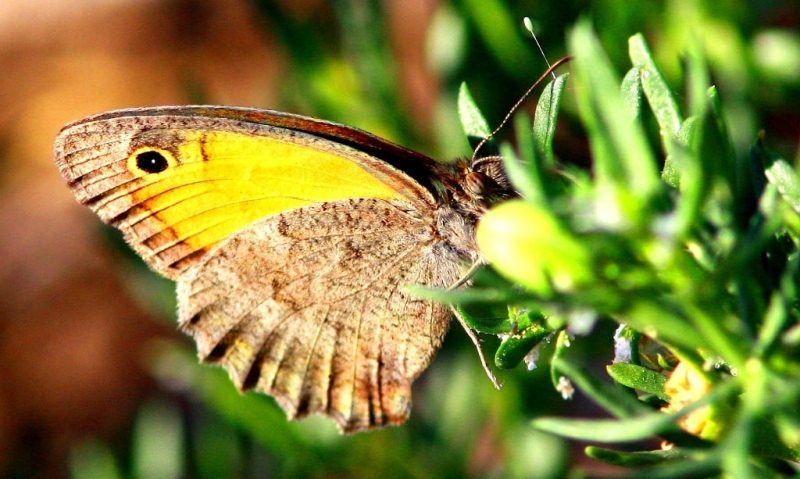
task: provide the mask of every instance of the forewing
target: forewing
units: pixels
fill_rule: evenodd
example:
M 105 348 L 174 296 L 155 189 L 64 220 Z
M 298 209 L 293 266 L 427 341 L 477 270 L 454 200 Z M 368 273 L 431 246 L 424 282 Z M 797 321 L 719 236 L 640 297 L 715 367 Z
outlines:
M 95 116 L 65 127 L 56 139 L 55 160 L 63 176 L 80 202 L 89 206 L 106 222 L 120 229 L 129 243 L 154 270 L 174 279 L 198 261 L 221 240 L 259 219 L 313 203 L 353 198 L 405 199 L 421 207 L 432 207 L 434 201 L 429 190 L 418 182 L 428 165 L 423 156 L 350 128 L 298 116 L 246 109 L 202 107 L 164 107 L 118 111 Z M 164 160 L 164 168 L 150 169 L 140 167 L 140 155 L 153 155 Z M 407 152 L 406 164 L 416 176 L 409 176 L 399 166 Z M 384 150 L 388 159 L 379 157 Z
M 445 287 L 459 276 L 459 258 L 436 238 L 431 218 L 412 208 L 408 202 L 354 199 L 308 206 L 258 222 L 221 243 L 207 258 L 178 281 L 180 326 L 195 337 L 201 359 L 222 364 L 240 389 L 254 389 L 273 395 L 291 419 L 317 412 L 332 417 L 344 432 L 352 432 L 406 421 L 411 403 L 411 383 L 423 371 L 442 342 L 450 317 L 446 306 L 417 299 L 406 292 L 405 285 L 416 284 Z

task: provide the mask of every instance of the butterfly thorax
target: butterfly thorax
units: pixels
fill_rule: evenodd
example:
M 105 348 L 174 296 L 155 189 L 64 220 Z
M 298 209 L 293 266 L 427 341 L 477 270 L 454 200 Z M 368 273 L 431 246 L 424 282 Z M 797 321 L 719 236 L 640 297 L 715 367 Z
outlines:
M 458 160 L 455 164 L 449 165 L 447 173 L 441 175 L 443 182 L 444 201 L 437 212 L 437 229 L 440 236 L 462 257 L 472 262 L 478 259 L 477 247 L 474 235 L 476 225 L 481 216 L 494 204 L 517 195 L 509 183 L 505 174 L 499 157 L 488 157 L 471 162 L 465 159 Z

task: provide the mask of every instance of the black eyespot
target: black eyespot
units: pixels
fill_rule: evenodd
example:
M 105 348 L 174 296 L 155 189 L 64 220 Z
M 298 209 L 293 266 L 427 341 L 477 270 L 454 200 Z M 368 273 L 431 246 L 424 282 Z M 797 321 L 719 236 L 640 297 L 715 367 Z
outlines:
M 164 171 L 168 166 L 168 160 L 160 153 L 156 151 L 146 151 L 137 155 L 136 160 L 136 164 L 138 168 L 148 173 L 158 173 Z

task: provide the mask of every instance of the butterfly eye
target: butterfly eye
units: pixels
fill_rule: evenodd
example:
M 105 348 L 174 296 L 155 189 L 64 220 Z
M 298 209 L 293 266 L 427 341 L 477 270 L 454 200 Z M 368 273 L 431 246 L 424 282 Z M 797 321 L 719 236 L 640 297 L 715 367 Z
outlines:
M 471 194 L 475 196 L 481 196 L 485 192 L 487 185 L 488 178 L 482 173 L 475 171 L 470 171 L 465 177 L 464 185 L 467 191 Z
M 147 173 L 158 173 L 164 171 L 169 166 L 169 162 L 164 156 L 164 155 L 157 151 L 149 150 L 151 151 L 145 151 L 136 155 L 136 167 Z

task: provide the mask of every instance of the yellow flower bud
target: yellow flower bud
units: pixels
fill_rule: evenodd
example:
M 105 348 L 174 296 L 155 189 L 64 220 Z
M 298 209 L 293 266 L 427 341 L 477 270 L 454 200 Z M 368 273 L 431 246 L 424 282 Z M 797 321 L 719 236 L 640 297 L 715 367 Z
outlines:
M 481 252 L 501 274 L 541 294 L 551 294 L 553 289 L 564 292 L 572 291 L 579 284 L 587 281 L 592 277 L 590 253 L 584 246 L 550 211 L 523 200 L 515 200 L 500 204 L 485 214 L 477 226 L 476 239 Z

